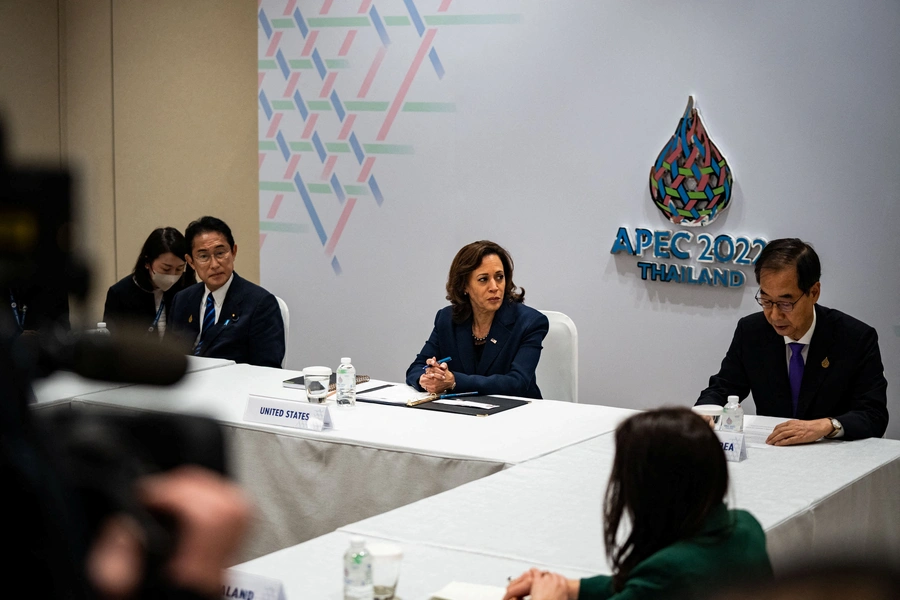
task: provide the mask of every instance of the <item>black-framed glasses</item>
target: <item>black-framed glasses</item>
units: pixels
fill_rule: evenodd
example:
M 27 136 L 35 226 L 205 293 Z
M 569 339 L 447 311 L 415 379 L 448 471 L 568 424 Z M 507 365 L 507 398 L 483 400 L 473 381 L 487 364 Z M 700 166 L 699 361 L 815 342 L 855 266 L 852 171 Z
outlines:
M 231 253 L 231 249 L 220 249 L 211 254 L 204 252 L 199 253 L 193 257 L 195 261 L 200 264 L 205 264 L 209 262 L 211 258 L 215 258 L 217 262 L 222 263 Z
M 780 311 L 784 313 L 791 313 L 794 307 L 806 294 L 806 292 L 803 293 L 800 298 L 793 302 L 785 301 L 780 301 L 776 302 L 766 299 L 760 298 L 760 294 L 761 290 L 758 290 L 755 296 L 755 299 L 760 306 L 765 310 L 769 310 L 775 306 L 777 306 Z

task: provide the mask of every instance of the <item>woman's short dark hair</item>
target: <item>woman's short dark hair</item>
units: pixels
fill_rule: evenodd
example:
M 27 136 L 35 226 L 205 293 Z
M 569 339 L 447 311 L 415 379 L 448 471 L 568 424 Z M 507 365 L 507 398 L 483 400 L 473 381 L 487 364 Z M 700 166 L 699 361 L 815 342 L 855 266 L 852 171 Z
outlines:
M 819 257 L 811 245 L 797 238 L 783 238 L 770 241 L 760 253 L 756 261 L 754 270 L 757 284 L 760 280 L 760 274 L 763 269 L 780 270 L 786 268 L 795 267 L 797 272 L 798 287 L 804 293 L 809 292 L 813 285 L 820 280 L 821 268 Z
M 231 229 L 223 220 L 210 216 L 204 216 L 189 224 L 185 232 L 185 236 L 188 246 L 188 254 L 192 254 L 193 241 L 197 235 L 210 232 L 223 234 L 228 244 L 229 248 L 233 248 L 235 244 Z
M 605 545 L 612 568 L 614 589 L 620 592 L 632 569 L 658 551 L 679 541 L 698 535 L 711 512 L 721 504 L 728 488 L 728 474 L 725 456 L 717 437 L 705 420 L 686 408 L 670 407 L 639 413 L 620 424 L 615 433 L 616 452 L 605 499 Z M 626 514 L 632 527 L 623 542 L 618 534 L 623 518 Z
M 491 241 L 483 240 L 470 243 L 459 250 L 453 260 L 449 272 L 446 287 L 447 294 L 446 298 L 451 303 L 454 322 L 461 323 L 467 320 L 472 314 L 471 303 L 465 292 L 469 277 L 474 270 L 478 268 L 485 257 L 491 255 L 497 255 L 503 265 L 505 280 L 504 301 L 520 303 L 524 301 L 525 290 L 517 288 L 513 280 L 513 274 L 514 264 L 511 256 L 503 247 Z
M 190 252 L 185 238 L 178 229 L 170 227 L 164 227 L 153 230 L 146 240 L 137 259 L 132 274 L 137 285 L 143 289 L 150 291 L 153 287 L 149 271 L 145 265 L 150 264 L 157 258 L 162 255 L 170 252 L 181 260 L 185 260 L 185 255 Z M 193 271 L 186 265 L 184 274 L 176 286 L 184 287 L 188 284 L 193 283 Z

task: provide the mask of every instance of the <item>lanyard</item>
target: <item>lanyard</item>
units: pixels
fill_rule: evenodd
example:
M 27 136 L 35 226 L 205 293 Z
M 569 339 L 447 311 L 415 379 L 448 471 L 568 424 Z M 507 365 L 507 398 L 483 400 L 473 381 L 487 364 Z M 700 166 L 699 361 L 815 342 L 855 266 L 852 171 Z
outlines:
M 13 293 L 10 289 L 10 304 L 15 318 L 18 325 L 20 329 L 24 331 L 25 317 L 27 309 L 27 305 L 22 305 L 21 309 L 19 309 Z
M 161 298 L 160 304 L 155 317 L 148 331 L 153 332 L 156 328 L 161 317 L 162 312 L 164 308 L 165 300 Z

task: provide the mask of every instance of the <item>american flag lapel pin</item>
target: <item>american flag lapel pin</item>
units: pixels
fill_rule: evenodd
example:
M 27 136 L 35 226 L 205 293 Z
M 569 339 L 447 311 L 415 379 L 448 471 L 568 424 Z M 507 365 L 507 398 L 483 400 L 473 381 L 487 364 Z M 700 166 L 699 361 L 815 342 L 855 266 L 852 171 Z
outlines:
M 498 341 L 494 338 L 490 338 L 492 339 L 490 341 L 494 344 L 498 343 L 496 342 Z

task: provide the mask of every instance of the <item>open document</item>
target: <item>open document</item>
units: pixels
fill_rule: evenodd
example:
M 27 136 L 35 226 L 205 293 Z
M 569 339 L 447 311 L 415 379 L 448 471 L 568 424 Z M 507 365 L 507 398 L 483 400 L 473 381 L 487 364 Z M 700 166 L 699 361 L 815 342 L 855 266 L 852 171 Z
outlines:
M 788 420 L 787 418 L 772 417 L 755 415 L 745 415 L 744 420 L 744 427 L 743 431 L 746 443 L 751 446 L 766 446 L 766 440 L 777 425 Z
M 357 390 L 356 398 L 360 401 L 386 404 L 405 405 L 410 401 L 425 399 L 431 395 L 427 392 L 421 392 L 410 386 L 405 384 L 386 384 L 382 382 L 376 382 L 380 385 L 375 385 L 366 389 Z

